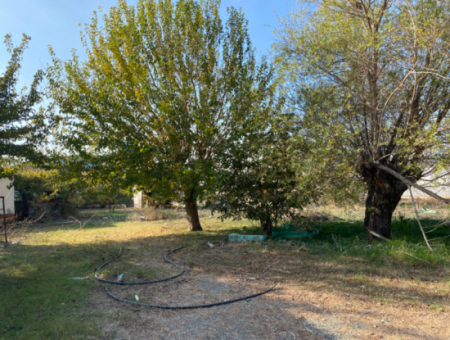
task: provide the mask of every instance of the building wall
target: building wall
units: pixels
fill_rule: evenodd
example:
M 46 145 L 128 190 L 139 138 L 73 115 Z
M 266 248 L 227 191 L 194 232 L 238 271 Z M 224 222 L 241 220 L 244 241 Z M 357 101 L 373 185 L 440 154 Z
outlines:
M 143 203 L 144 205 L 143 198 L 143 192 L 141 191 L 136 191 L 134 194 L 133 199 L 134 203 L 134 207 L 139 209 L 143 208 Z
M 7 178 L 3 178 L 1 179 L 0 180 L 0 196 L 4 196 L 5 198 L 5 208 L 7 216 L 12 214 L 13 215 L 15 214 L 14 197 L 14 186 L 9 189 L 8 188 L 12 181 Z M 3 212 L 2 201 L 0 198 L 0 215 L 3 216 Z

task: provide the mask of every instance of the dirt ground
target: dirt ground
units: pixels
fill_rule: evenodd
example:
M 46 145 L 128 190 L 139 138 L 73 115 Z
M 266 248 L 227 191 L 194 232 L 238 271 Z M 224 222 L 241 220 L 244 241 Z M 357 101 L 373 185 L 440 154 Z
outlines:
M 444 310 L 432 310 L 414 302 L 414 296 L 421 288 L 421 280 L 409 285 L 399 276 L 379 276 L 374 271 L 372 276 L 362 278 L 360 282 L 346 280 L 347 274 L 358 270 L 358 263 L 338 267 L 335 262 L 325 263 L 307 251 L 297 250 L 296 256 L 272 250 L 258 252 L 252 246 L 224 244 L 192 251 L 182 250 L 170 257 L 185 268 L 185 275 L 168 282 L 142 286 L 110 286 L 111 291 L 120 298 L 132 300 L 138 295 L 140 302 L 164 305 L 187 305 L 204 304 L 232 299 L 266 290 L 276 284 L 274 290 L 265 295 L 232 304 L 204 309 L 167 310 L 129 305 L 114 300 L 107 295 L 101 284 L 97 286 L 88 306 L 108 315 L 100 320 L 104 339 L 318 339 L 429 339 L 439 340 L 450 339 L 450 319 L 448 311 L 449 296 L 437 286 L 433 289 L 432 281 L 428 283 L 429 295 L 435 295 L 448 308 Z M 411 295 L 412 299 L 399 301 L 380 299 L 380 293 L 373 294 L 379 287 L 399 296 Z M 161 248 L 158 267 L 165 273 L 178 271 L 163 260 L 163 254 L 167 249 Z M 140 261 L 155 264 L 155 252 Z M 239 267 L 232 262 L 241 257 Z

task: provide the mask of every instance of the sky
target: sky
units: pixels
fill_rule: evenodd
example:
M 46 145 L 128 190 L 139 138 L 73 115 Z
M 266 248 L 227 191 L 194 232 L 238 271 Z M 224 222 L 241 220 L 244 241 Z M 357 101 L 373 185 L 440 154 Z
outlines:
M 107 12 L 108 8 L 117 4 L 117 0 L 0 0 L 0 34 L 3 38 L 8 33 L 12 34 L 14 45 L 20 45 L 23 32 L 31 37 L 29 47 L 25 52 L 19 79 L 19 86 L 22 87 L 31 83 L 33 76 L 38 69 L 44 69 L 51 61 L 47 46 L 52 46 L 58 58 L 65 60 L 71 58 L 71 49 L 76 48 L 80 59 L 84 59 L 85 53 L 80 40 L 80 28 L 78 24 L 90 23 L 93 13 L 99 6 L 103 7 L 103 12 Z M 221 15 L 223 20 L 227 19 L 226 8 L 231 7 L 242 8 L 249 23 L 249 31 L 252 43 L 259 53 L 268 54 L 273 41 L 271 31 L 277 24 L 277 16 L 284 16 L 295 7 L 295 0 L 222 0 L 221 9 Z M 0 48 L 0 75 L 4 72 L 10 57 L 4 44 Z M 138 0 L 127 0 L 128 4 L 136 4 Z

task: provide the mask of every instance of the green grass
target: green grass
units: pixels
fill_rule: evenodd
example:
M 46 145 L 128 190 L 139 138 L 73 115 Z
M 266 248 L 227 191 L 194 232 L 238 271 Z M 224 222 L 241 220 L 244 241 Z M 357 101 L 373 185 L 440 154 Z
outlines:
M 263 257 L 274 258 L 278 254 L 287 260 L 284 270 L 296 274 L 300 267 L 294 264 L 299 261 L 310 260 L 322 269 L 308 272 L 304 279 L 315 283 L 319 281 L 317 274 L 325 282 L 348 282 L 338 286 L 342 293 L 349 289 L 358 290 L 362 284 L 375 300 L 387 303 L 406 300 L 383 280 L 385 287 L 373 279 L 374 275 L 388 279 L 394 275 L 399 276 L 406 284 L 413 279 L 421 284 L 423 294 L 409 297 L 408 303 L 423 304 L 428 310 L 441 311 L 448 309 L 448 301 L 440 299 L 441 295 L 450 293 L 450 281 L 448 271 L 450 264 L 450 239 L 446 238 L 434 243 L 435 251 L 431 253 L 426 247 L 416 221 L 409 219 L 396 219 L 393 224 L 393 238 L 390 242 L 368 241 L 360 216 L 347 213 L 348 219 L 336 218 L 334 222 L 318 222 L 324 228 L 317 237 L 296 241 L 271 240 L 263 243 L 240 244 L 210 260 L 204 254 L 207 242 L 226 241 L 229 233 L 259 234 L 261 229 L 254 223 L 246 220 L 222 222 L 219 218 L 210 218 L 209 210 L 200 210 L 204 232 L 193 233 L 187 232 L 187 223 L 182 212 L 166 215 L 173 219 L 149 222 L 129 221 L 129 211 L 85 211 L 78 219 L 83 222 L 95 212 L 96 216 L 79 231 L 79 224 L 50 224 L 34 226 L 23 233 L 11 235 L 11 240 L 20 242 L 0 254 L 0 339 L 81 339 L 101 337 L 100 321 L 106 312 L 92 307 L 89 300 L 99 283 L 93 279 L 94 268 L 116 255 L 120 247 L 124 247 L 124 256 L 116 263 L 106 268 L 102 276 L 112 279 L 125 272 L 127 280 L 147 280 L 165 276 L 173 271 L 161 258 L 167 250 L 184 245 L 190 245 L 189 255 L 185 254 L 177 258 L 187 265 L 213 271 L 241 266 L 237 270 L 262 270 L 268 266 Z M 444 237 L 450 234 L 449 227 L 443 227 L 430 234 L 430 238 Z M 427 294 L 427 288 L 431 282 L 436 283 L 439 294 Z M 437 221 L 428 218 L 423 225 L 431 225 Z M 88 280 L 76 280 L 72 278 L 88 276 Z M 298 255 L 303 246 L 310 250 Z M 153 263 L 144 259 L 155 259 L 161 259 Z M 261 264 L 254 262 L 259 256 Z
M 206 230 L 202 233 L 188 233 L 184 213 L 165 213 L 165 217 L 173 217 L 176 221 L 132 222 L 128 221 L 129 212 L 119 211 L 112 212 L 105 210 L 99 211 L 91 210 L 76 218 L 82 222 L 95 213 L 94 218 L 80 229 L 78 223 L 68 224 L 53 223 L 33 226 L 25 232 L 10 236 L 10 242 L 18 240 L 19 245 L 12 245 L 0 254 L 0 339 L 85 339 L 90 337 L 97 338 L 102 334 L 96 321 L 103 316 L 86 305 L 93 289 L 99 285 L 93 278 L 93 272 L 97 266 L 116 255 L 120 247 L 125 247 L 124 255 L 116 265 L 107 267 L 102 273 L 103 277 L 114 279 L 122 272 L 126 273 L 127 281 L 152 279 L 163 276 L 170 271 L 167 266 L 155 267 L 150 262 L 147 266 L 139 261 L 139 256 L 149 251 L 148 247 L 143 246 L 152 233 L 160 238 L 166 244 L 175 241 L 183 243 L 196 244 L 224 239 L 231 229 L 230 224 L 239 229 L 241 222 L 221 222 L 216 219 L 208 219 L 210 211 L 200 211 L 200 215 L 217 225 L 225 228 L 225 230 Z M 160 258 L 162 253 L 158 247 L 153 249 Z M 72 278 L 89 276 L 88 280 L 78 280 Z
M 408 262 L 414 264 L 422 264 L 426 263 L 430 264 L 447 266 L 450 265 L 450 237 L 450 228 L 444 226 L 427 235 L 430 240 L 439 239 L 441 241 L 432 241 L 433 253 L 427 248 L 420 230 L 415 220 L 394 220 L 392 224 L 392 231 L 393 237 L 389 242 L 381 241 L 371 241 L 367 240 L 367 232 L 362 227 L 362 221 L 349 221 L 343 222 L 321 223 L 323 230 L 320 234 L 309 241 L 310 247 L 320 249 L 324 254 L 333 257 L 337 256 L 348 257 L 357 257 L 368 260 L 374 265 L 381 265 L 388 260 L 399 260 Z M 439 223 L 440 221 L 430 219 L 422 220 L 425 225 L 433 225 Z
M 10 250 L 0 257 L 0 282 L 1 286 L 0 301 L 0 339 L 64 339 L 83 338 L 99 335 L 99 329 L 84 316 L 84 306 L 93 285 L 92 281 L 71 279 L 73 277 L 84 276 L 92 270 L 92 262 L 84 255 L 90 252 L 86 247 L 54 246 L 46 246 L 33 245 L 29 246 L 20 246 Z

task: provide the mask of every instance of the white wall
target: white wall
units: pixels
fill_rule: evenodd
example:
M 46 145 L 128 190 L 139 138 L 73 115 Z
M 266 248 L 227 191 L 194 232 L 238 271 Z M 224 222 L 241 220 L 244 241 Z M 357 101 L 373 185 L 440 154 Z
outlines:
M 133 196 L 134 206 L 136 208 L 143 208 L 143 192 L 141 191 L 137 191 L 135 192 L 134 193 L 134 198 Z
M 6 214 L 15 214 L 14 199 L 14 187 L 11 187 L 9 190 L 8 187 L 11 183 L 11 182 L 12 181 L 7 178 L 1 178 L 0 181 L 0 196 L 4 196 L 5 198 L 5 206 Z M 0 198 L 0 214 L 3 215 L 3 212 L 2 201 Z

